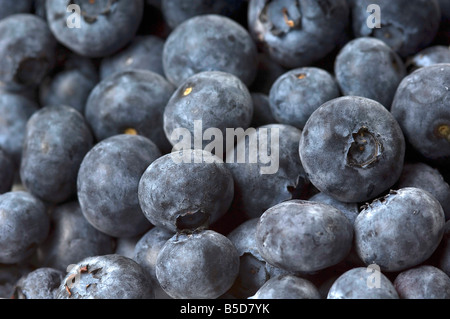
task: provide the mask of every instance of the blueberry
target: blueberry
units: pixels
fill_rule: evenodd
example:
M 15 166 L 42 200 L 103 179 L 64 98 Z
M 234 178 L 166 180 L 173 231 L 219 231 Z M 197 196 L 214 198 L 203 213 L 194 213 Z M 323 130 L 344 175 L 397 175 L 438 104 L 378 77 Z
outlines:
M 90 59 L 81 57 L 71 53 L 61 68 L 55 68 L 54 72 L 41 84 L 39 91 L 39 98 L 41 106 L 60 105 L 66 105 L 74 108 L 81 113 L 83 113 L 87 99 L 91 91 L 99 81 L 96 67 Z
M 373 100 L 361 97 L 345 96 L 330 101 L 324 104 L 313 113 L 306 124 L 303 131 L 299 146 L 299 152 L 302 164 L 312 183 L 316 188 L 342 202 L 363 202 L 375 197 L 392 187 L 398 179 L 402 171 L 405 151 L 405 140 L 399 125 L 394 118 L 384 106 Z
M 379 39 L 367 37 L 361 37 L 353 40 L 346 44 L 340 51 L 335 60 L 335 72 L 337 81 L 342 92 L 345 95 L 361 96 L 375 100 L 380 103 L 388 109 L 390 109 L 396 90 L 401 81 L 406 75 L 406 69 L 404 63 L 397 53 L 385 43 Z
M 34 113 L 27 122 L 20 171 L 21 180 L 26 189 L 43 200 L 53 203 L 60 203 L 70 199 L 76 194 L 76 183 L 78 171 L 83 158 L 92 146 L 93 142 L 92 134 L 83 116 L 72 107 L 62 106 L 47 106 Z
M 21 0 L 15 1 L 5 0 L 1 0 L 0 3 L 1 10 L 0 15 L 0 20 L 11 15 L 21 13 L 30 13 L 32 10 L 33 2 L 36 0 Z
M 114 254 L 109 255 L 95 256 L 86 258 L 74 265 L 64 278 L 56 294 L 56 299 L 154 299 L 154 293 L 152 283 L 140 265 L 130 258 Z
M 13 296 L 14 299 L 55 299 L 56 292 L 62 281 L 65 274 L 63 271 L 51 268 L 44 267 L 40 267 L 19 279 L 15 286 Z
M 206 230 L 189 234 L 176 234 L 165 243 L 157 257 L 156 268 L 156 275 L 161 286 L 167 294 L 173 298 L 182 299 L 216 299 L 225 293 L 232 285 L 238 274 L 239 268 L 239 256 L 234 246 L 228 238 L 216 232 L 209 230 Z
M 409 73 L 410 73 L 420 68 L 436 64 L 446 63 L 450 63 L 450 49 L 448 46 L 440 45 L 436 45 L 427 47 L 408 59 L 406 65 L 408 69 Z
M 26 125 L 29 119 L 39 108 L 37 103 L 18 94 L 2 92 L 0 96 L 0 146 L 11 158 L 14 163 L 16 168 L 19 168 L 22 155 L 22 150 L 25 134 Z
M 357 203 L 347 203 L 341 202 L 330 196 L 324 193 L 320 192 L 309 198 L 308 201 L 319 202 L 321 203 L 330 205 L 336 208 L 342 212 L 349 220 L 353 225 L 359 212 L 359 208 Z
M 68 266 L 76 263 L 85 258 L 100 255 L 104 255 L 113 253 L 113 238 L 102 233 L 90 225 L 83 215 L 78 201 L 73 201 L 56 206 L 51 212 L 50 217 L 50 231 L 48 237 L 41 246 L 37 249 L 38 263 L 40 266 L 54 268 L 62 271 L 66 271 Z
M 414 54 L 430 44 L 436 35 L 438 30 L 441 13 L 437 0 L 416 0 L 412 6 L 411 1 L 405 0 L 401 0 L 393 2 L 389 0 L 352 0 L 352 22 L 354 37 L 360 37 L 369 36 L 377 38 L 385 42 L 403 57 Z M 367 13 L 369 5 L 379 5 L 381 14 L 381 28 L 373 28 L 368 25 L 367 21 L 371 12 Z
M 418 162 L 416 163 L 405 163 L 402 173 L 396 185 L 396 188 L 415 187 L 423 189 L 431 193 L 440 203 L 444 211 L 447 220 L 450 220 L 450 187 L 438 170 L 424 163 Z
M 264 125 L 278 123 L 274 118 L 270 109 L 270 105 L 269 96 L 263 93 L 259 93 L 255 92 L 256 93 L 251 93 L 253 104 L 254 111 L 253 112 L 253 116 L 251 124 L 251 127 L 258 127 Z
M 120 134 L 137 134 L 151 139 L 160 149 L 164 153 L 170 151 L 170 144 L 165 136 L 163 129 L 163 113 L 166 105 L 175 89 L 170 83 L 161 76 L 151 71 L 130 70 L 117 73 L 103 80 L 97 84 L 90 94 L 85 107 L 85 116 L 92 129 L 97 140 L 100 141 L 112 136 Z
M 207 227 L 227 212 L 233 199 L 234 192 L 233 177 L 221 159 L 207 151 L 195 150 L 184 150 L 164 155 L 153 162 L 143 173 L 139 183 L 138 193 L 140 206 L 145 215 L 152 224 L 166 229 L 173 232 L 185 230 L 194 230 L 198 228 Z
M 354 226 L 355 236 L 355 246 L 359 256 L 367 265 L 374 264 L 378 265 L 382 271 L 388 272 L 401 271 L 417 265 L 423 262 L 431 256 L 438 246 L 443 236 L 445 218 L 443 210 L 439 202 L 431 194 L 424 190 L 412 187 L 407 187 L 398 190 L 392 191 L 387 195 L 372 202 L 364 207 L 356 219 Z
M 450 299 L 450 277 L 438 268 L 427 265 L 424 265 L 406 270 L 398 274 L 394 282 L 394 285 L 401 299 Z
M 269 95 L 271 112 L 277 122 L 287 124 L 302 129 L 313 112 L 323 104 L 331 100 L 340 96 L 338 84 L 332 75 L 326 71 L 315 67 L 305 67 L 291 70 L 285 73 L 276 80 L 271 89 Z
M 188 0 L 166 0 L 161 2 L 161 9 L 165 20 L 171 28 L 175 28 L 180 24 L 188 19 L 199 15 L 212 14 L 217 14 L 232 17 L 238 12 L 245 2 L 244 0 L 217 0 L 213 1 L 207 0 L 194 1 Z
M 382 273 L 375 269 L 373 270 L 363 267 L 357 267 L 346 272 L 337 278 L 335 282 L 332 285 L 327 295 L 327 299 L 399 299 L 398 294 L 392 282 Z
M 78 197 L 83 214 L 90 224 L 102 232 L 114 237 L 133 237 L 143 233 L 149 229 L 151 225 L 145 217 L 139 205 L 138 192 L 139 181 L 146 168 L 155 160 L 161 156 L 159 149 L 151 140 L 141 136 L 120 134 L 110 137 L 98 143 L 87 153 L 81 164 L 77 181 Z
M 247 137 L 243 137 L 239 139 L 233 151 L 227 153 L 226 163 L 233 175 L 235 186 L 235 198 L 233 203 L 234 207 L 250 218 L 260 217 L 267 209 L 283 201 L 302 197 L 309 185 L 307 178 L 298 155 L 298 145 L 301 135 L 301 131 L 293 126 L 282 124 L 269 124 L 250 131 Z M 243 161 L 238 159 L 239 154 L 247 154 L 255 156 L 255 161 L 247 160 Z M 258 150 L 250 148 L 248 141 L 254 140 L 254 145 L 259 145 Z M 267 148 L 260 148 L 263 140 L 270 141 Z M 271 154 L 269 162 L 262 156 L 265 154 Z M 276 134 L 278 135 L 278 139 L 270 139 Z
M 447 161 L 450 156 L 450 111 L 448 107 L 450 96 L 448 93 L 450 88 L 450 64 L 436 64 L 430 66 L 421 68 L 404 78 L 397 89 L 391 109 L 391 112 L 399 123 L 406 138 L 413 148 L 426 158 L 433 161 Z
M 335 48 L 349 22 L 349 8 L 346 0 L 324 1 L 317 1 L 297 0 L 293 1 L 283 0 L 250 0 L 248 10 L 248 25 L 253 38 L 260 44 L 273 60 L 287 68 L 295 68 L 310 65 L 324 57 Z
M 99 0 L 95 1 L 87 0 L 74 0 L 69 3 L 65 0 L 48 0 L 46 3 L 46 15 L 48 20 L 48 24 L 53 34 L 60 43 L 79 55 L 98 58 L 107 56 L 115 53 L 129 43 L 134 36 L 139 26 L 142 19 L 144 5 L 143 0 L 135 0 L 131 1 L 123 0 L 114 1 L 106 0 Z M 68 10 L 68 4 L 73 4 L 79 6 L 80 14 L 78 17 L 76 11 Z
M 7 88 L 17 89 L 29 87 L 36 87 L 53 68 L 56 42 L 45 21 L 37 16 L 32 14 L 23 13 L 11 15 L 4 19 L 0 20 L 0 62 L 0 80 Z
M 184 81 L 195 74 L 205 71 L 220 71 L 233 74 L 247 85 L 251 84 L 256 76 L 257 64 L 257 49 L 247 30 L 236 22 L 224 16 L 212 14 L 196 16 L 187 20 L 174 29 L 166 40 L 163 52 L 163 66 L 167 79 L 177 86 L 181 85 Z
M 321 299 L 320 293 L 316 287 L 309 281 L 299 277 L 292 275 L 279 275 L 281 276 L 274 277 L 268 280 L 250 299 Z
M 244 83 L 237 77 L 229 73 L 214 71 L 209 71 L 196 74 L 184 81 L 173 94 L 168 102 L 164 112 L 164 129 L 166 136 L 173 145 L 179 144 L 179 137 L 176 130 L 179 128 L 187 129 L 190 133 L 190 137 L 197 138 L 195 127 L 195 121 L 200 121 L 202 138 L 206 130 L 210 128 L 217 128 L 222 132 L 222 136 L 225 137 L 227 128 L 240 128 L 247 129 L 251 123 L 253 112 L 253 102 L 250 93 Z M 204 137 L 202 147 L 204 148 L 210 143 Z M 186 142 L 194 148 L 197 148 L 196 143 Z M 182 142 L 185 143 L 184 136 Z
M 11 191 L 14 182 L 15 172 L 15 167 L 13 162 L 8 154 L 0 148 L 0 195 L 8 192 Z
M 154 282 L 159 284 L 156 277 L 156 262 L 158 255 L 160 251 L 164 245 L 169 239 L 173 237 L 174 233 L 161 227 L 154 227 L 142 236 L 140 238 L 135 245 L 132 258 L 141 265 L 151 278 Z
M 100 73 L 101 79 L 105 79 L 115 73 L 135 69 L 152 71 L 164 77 L 165 75 L 162 66 L 162 54 L 165 41 L 163 39 L 152 35 L 145 36 L 139 35 L 134 38 L 124 49 L 111 56 L 106 57 L 101 61 L 100 68 Z
M 257 227 L 256 238 L 259 253 L 270 264 L 294 273 L 312 273 L 333 266 L 342 261 L 349 253 L 352 246 L 353 230 L 350 221 L 338 210 L 330 205 L 298 200 L 292 200 L 281 203 L 270 208 L 261 216 Z
M 16 192 L 10 192 L 0 195 L 0 263 L 9 264 L 17 263 L 25 260 L 35 253 L 39 245 L 41 245 L 48 235 L 50 223 L 44 203 L 29 193 L 21 190 Z

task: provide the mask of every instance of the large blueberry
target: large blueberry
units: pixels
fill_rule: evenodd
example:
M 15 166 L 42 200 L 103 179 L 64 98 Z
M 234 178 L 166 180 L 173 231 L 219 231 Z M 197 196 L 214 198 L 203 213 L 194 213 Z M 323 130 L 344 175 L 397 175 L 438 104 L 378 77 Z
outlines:
M 431 256 L 438 246 L 443 236 L 445 220 L 444 212 L 439 202 L 427 191 L 412 187 L 407 187 L 398 190 L 392 191 L 387 195 L 372 202 L 364 207 L 356 219 L 354 226 L 355 236 L 355 246 L 359 256 L 367 265 L 374 264 L 378 265 L 382 271 L 391 272 L 404 270 L 422 263 Z
M 309 65 L 324 57 L 335 48 L 349 22 L 349 7 L 346 0 L 322 1 L 296 0 L 250 0 L 248 11 L 248 21 L 249 29 L 253 37 L 276 62 L 288 68 L 295 68 Z
M 301 131 L 293 126 L 282 124 L 270 124 L 248 131 L 247 135 L 240 137 L 232 152 L 228 149 L 226 163 L 233 175 L 235 183 L 235 198 L 232 206 L 251 218 L 259 217 L 269 208 L 285 200 L 301 198 L 306 191 L 309 184 L 298 154 L 298 145 L 301 135 Z
M 93 142 L 92 134 L 83 116 L 73 107 L 62 106 L 47 106 L 34 113 L 27 123 L 23 147 L 20 174 L 21 180 L 26 189 L 43 200 L 54 203 L 59 203 L 69 199 L 76 194 L 76 183 L 79 167 L 86 153 L 91 149 Z
M 403 57 L 414 54 L 421 50 L 432 42 L 438 31 L 441 13 L 437 0 L 416 0 L 412 2 L 409 0 L 399 0 L 395 1 L 387 0 L 351 0 L 352 12 L 352 25 L 354 36 L 357 37 L 369 36 L 377 38 L 385 42 Z M 369 16 L 373 11 L 368 11 L 370 5 L 375 5 L 379 6 L 380 20 L 380 27 L 375 27 L 367 21 L 376 22 Z
M 161 155 L 156 145 L 150 140 L 141 136 L 120 134 L 110 137 L 98 143 L 88 152 L 80 166 L 77 183 L 78 197 L 83 214 L 90 224 L 102 232 L 114 237 L 132 237 L 143 233 L 149 229 L 151 225 L 143 214 L 139 204 L 138 193 L 139 180 L 148 166 Z
M 450 157 L 450 109 L 448 106 L 450 102 L 450 64 L 437 64 L 421 68 L 404 78 L 400 84 L 395 95 L 391 108 L 392 113 L 400 125 L 407 140 L 421 155 L 428 159 L 436 161 L 448 161 Z
M 361 97 L 345 96 L 330 101 L 324 104 L 312 114 L 304 128 L 299 146 L 300 157 L 304 168 L 309 178 L 317 189 L 344 202 L 362 202 L 373 198 L 392 187 L 402 172 L 405 150 L 405 141 L 401 128 L 392 115 L 384 106 L 373 100 Z
M 144 4 L 143 0 L 98 0 L 94 1 L 88 0 L 74 0 L 70 1 L 62 0 L 48 0 L 46 3 L 46 14 L 49 26 L 52 32 L 59 42 L 80 55 L 91 57 L 103 57 L 115 53 L 126 45 L 134 36 L 142 20 Z
M 194 230 L 201 227 L 207 227 L 227 212 L 233 199 L 234 191 L 233 178 L 230 172 L 221 159 L 206 151 L 196 150 L 183 150 L 165 155 L 154 161 L 145 171 L 140 179 L 138 193 L 140 205 L 145 215 L 152 224 L 166 229 L 173 232 L 184 230 Z
M 335 265 L 342 261 L 349 253 L 352 246 L 353 232 L 352 225 L 342 212 L 331 206 L 326 204 L 297 200 L 292 200 L 281 203 L 270 208 L 261 216 L 257 227 L 256 238 L 258 250 L 261 255 L 268 263 L 294 273 L 308 273 L 318 271 Z
M 172 85 L 160 75 L 150 71 L 138 70 L 130 70 L 117 73 L 103 80 L 97 84 L 90 94 L 85 107 L 85 117 L 93 131 L 96 138 L 99 141 L 118 134 L 136 134 L 148 138 L 157 145 L 163 153 L 170 151 L 170 146 L 163 129 L 163 113 L 166 105 L 175 89 Z
M 340 51 L 335 60 L 334 72 L 341 91 L 345 95 L 360 96 L 376 100 L 388 109 L 390 109 L 396 90 L 401 81 L 406 75 L 406 69 L 404 63 L 397 53 L 385 43 L 379 39 L 367 37 L 361 37 L 353 40 L 346 44 Z
M 205 148 L 214 136 L 214 141 L 222 137 L 223 144 L 227 142 L 226 137 L 228 128 L 248 128 L 251 123 L 253 114 L 253 103 L 250 92 L 242 81 L 232 74 L 218 71 L 209 71 L 196 74 L 184 81 L 172 95 L 164 111 L 164 130 L 169 141 L 174 145 L 181 143 L 191 148 Z M 221 132 L 210 132 L 210 136 L 206 131 L 210 128 Z M 186 129 L 190 136 L 183 134 Z M 221 136 L 215 136 L 220 133 Z
M 165 43 L 163 54 L 163 65 L 166 77 L 169 81 L 178 86 L 182 84 L 187 78 L 204 71 L 220 71 L 230 73 L 241 79 L 246 85 L 250 85 L 256 76 L 257 64 L 257 49 L 247 30 L 236 22 L 224 16 L 211 14 L 198 16 L 188 19 L 171 32 Z
M 402 272 L 395 278 L 394 285 L 401 299 L 450 299 L 450 277 L 441 270 L 433 266 L 427 265 L 423 265 L 421 266 L 409 269 Z
M 232 285 L 238 274 L 239 268 L 239 256 L 234 245 L 228 238 L 216 232 L 209 230 L 205 230 L 191 234 L 176 234 L 165 243 L 158 255 L 156 265 L 156 275 L 161 286 L 167 294 L 173 298 L 182 299 L 216 299 L 225 293 Z
M 46 208 L 43 202 L 29 193 L 21 190 L 16 192 L 10 192 L 0 195 L 0 263 L 8 264 L 12 264 L 20 262 L 31 256 L 43 242 L 47 238 L 50 223 Z
M 277 79 L 271 88 L 269 96 L 271 112 L 277 122 L 291 125 L 296 127 L 302 129 L 313 112 L 323 104 L 331 100 L 340 96 L 339 86 L 333 76 L 325 70 L 314 67 L 305 67 L 291 70 L 285 73 Z
M 72 267 L 63 280 L 56 293 L 56 299 L 154 299 L 154 294 L 153 285 L 141 266 L 132 259 L 122 256 L 113 254 L 89 257 L 82 260 Z
M 12 298 L 17 299 L 55 299 L 56 293 L 65 275 L 65 272 L 56 269 L 45 267 L 40 267 L 19 279 L 15 286 Z
M 327 295 L 327 299 L 399 299 L 398 294 L 392 282 L 381 272 L 376 268 L 371 269 L 363 267 L 356 267 L 356 268 L 349 270 L 338 277 L 332 285 Z
M 38 86 L 52 68 L 54 64 L 55 50 L 56 42 L 45 21 L 36 15 L 23 13 L 11 15 L 5 18 L 0 21 L 0 81 L 7 87 L 14 89 Z
M 113 251 L 113 238 L 102 233 L 90 225 L 83 215 L 78 201 L 73 201 L 55 207 L 51 212 L 50 217 L 50 231 L 48 236 L 44 243 L 37 249 L 37 256 L 39 265 L 56 269 L 66 271 L 69 265 L 74 264 L 85 258 L 100 255 L 111 254 Z

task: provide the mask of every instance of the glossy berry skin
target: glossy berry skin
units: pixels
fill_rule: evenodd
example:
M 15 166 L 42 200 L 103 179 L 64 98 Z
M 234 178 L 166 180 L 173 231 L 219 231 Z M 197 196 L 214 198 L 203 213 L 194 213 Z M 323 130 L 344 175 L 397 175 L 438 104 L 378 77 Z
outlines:
M 65 277 L 60 285 L 56 294 L 56 299 L 154 299 L 154 292 L 152 284 L 150 280 L 140 265 L 130 258 L 114 254 L 109 255 L 95 256 L 86 258 L 74 265 Z
M 171 32 L 166 41 L 163 52 L 163 67 L 167 79 L 178 87 L 187 79 L 195 74 L 206 71 L 220 71 L 233 74 L 247 85 L 251 84 L 256 76 L 257 64 L 257 49 L 248 31 L 236 22 L 224 16 L 212 14 L 198 16 L 188 19 Z
M 358 255 L 366 265 L 377 264 L 382 271 L 391 272 L 404 270 L 422 263 L 431 256 L 438 246 L 443 236 L 445 220 L 444 212 L 439 202 L 428 192 L 417 188 L 408 187 L 393 191 L 384 197 L 380 198 L 365 206 L 358 216 L 354 224 L 355 238 L 355 247 Z
M 341 91 L 345 95 L 360 96 L 375 100 L 383 105 L 389 110 L 397 88 L 401 81 L 406 75 L 406 68 L 402 60 L 395 51 L 382 41 L 376 38 L 364 37 L 355 39 L 347 43 L 339 52 L 335 61 L 334 72 Z
M 406 270 L 398 274 L 394 282 L 395 287 L 401 299 L 450 299 L 450 277 L 441 270 L 433 266 L 427 265 L 423 265 L 421 266 Z
M 256 233 L 256 238 L 258 250 L 261 255 L 268 263 L 293 273 L 308 273 L 318 271 L 335 265 L 344 259 L 349 253 L 352 245 L 353 229 L 349 220 L 338 210 L 329 205 L 299 200 L 292 200 L 283 202 L 268 209 L 260 218 Z
M 125 46 L 134 36 L 139 26 L 142 19 L 144 5 L 143 0 L 126 1 L 122 0 L 113 2 L 104 0 L 99 1 L 79 0 L 73 2 L 73 4 L 78 5 L 81 10 L 81 16 L 73 17 L 74 11 L 67 10 L 67 4 L 65 0 L 51 0 L 46 2 L 46 14 L 49 27 L 54 35 L 60 43 L 79 55 L 98 58 L 106 56 L 114 53 Z M 68 27 L 68 20 L 72 23 L 76 22 L 79 18 L 80 27 Z
M 256 161 L 250 161 L 250 158 L 243 161 L 237 158 L 242 149 L 245 150 L 245 154 L 250 154 L 254 155 L 255 150 L 251 149 L 245 137 L 240 138 L 234 148 L 234 152 L 228 151 L 226 160 L 226 164 L 233 175 L 235 186 L 235 198 L 233 203 L 233 207 L 240 211 L 248 217 L 253 218 L 259 217 L 269 208 L 283 201 L 300 198 L 302 194 L 306 191 L 309 185 L 306 175 L 298 155 L 298 146 L 301 136 L 301 131 L 293 126 L 282 124 L 269 124 L 258 128 L 250 132 L 248 136 L 248 140 L 256 140 L 258 145 L 264 138 L 268 141 L 275 132 L 279 136 L 278 140 L 274 139 L 269 143 L 269 148 L 265 149 L 258 148 Z M 269 150 L 275 154 L 278 152 L 278 166 L 275 166 L 274 161 L 269 164 L 262 160 L 262 155 Z
M 351 0 L 352 23 L 352 27 L 355 37 L 360 37 L 369 36 L 377 38 L 385 42 L 403 57 L 413 55 L 430 44 L 436 35 L 439 27 L 440 15 L 440 9 L 437 0 L 419 0 L 415 1 L 413 6 L 409 0 L 402 0 L 393 2 L 388 0 Z M 370 14 L 366 11 L 370 4 L 379 5 L 381 13 L 381 28 L 370 28 L 366 22 Z
M 14 180 L 15 167 L 14 164 L 9 156 L 0 148 L 0 195 L 10 191 L 12 188 Z
M 392 282 L 382 273 L 375 270 L 368 271 L 368 268 L 362 267 L 356 267 L 339 276 L 332 285 L 327 295 L 327 299 L 399 299 L 398 294 Z M 375 284 L 376 280 L 372 280 L 375 276 L 379 276 L 379 287 L 369 285 L 371 284 Z
M 189 234 L 177 234 L 167 241 L 159 253 L 156 264 L 156 274 L 157 278 L 165 292 L 173 298 L 182 299 L 215 299 L 221 296 L 230 288 L 237 276 L 239 269 L 239 256 L 234 246 L 228 238 L 216 232 L 209 230 L 206 230 Z
M 22 153 L 22 160 L 20 170 L 20 175 L 22 183 L 31 193 L 45 201 L 53 203 L 60 203 L 69 199 L 76 194 L 76 183 L 79 167 L 85 155 L 91 148 L 93 144 L 92 134 L 83 116 L 72 107 L 64 106 L 47 106 L 34 113 L 27 123 Z
M 391 109 L 393 115 L 399 123 L 406 138 L 413 148 L 426 158 L 433 161 L 449 162 L 450 154 L 450 110 L 448 107 L 450 97 L 447 90 L 450 89 L 450 64 L 436 64 L 431 66 L 421 68 L 404 78 L 398 88 Z
M 250 0 L 248 10 L 248 21 L 249 29 L 255 41 L 260 44 L 273 60 L 285 67 L 290 69 L 310 65 L 324 57 L 335 48 L 349 22 L 349 8 L 346 0 L 326 1 L 312 1 L 300 0 L 292 1 L 278 0 L 274 1 L 262 0 Z
M 271 113 L 277 122 L 290 125 L 302 129 L 313 112 L 323 104 L 331 100 L 340 96 L 338 84 L 331 74 L 322 69 L 314 67 L 305 67 L 291 70 L 285 73 L 277 79 L 271 88 L 269 96 Z
M 424 189 L 433 195 L 440 203 L 444 211 L 447 220 L 450 220 L 450 187 L 438 170 L 424 163 L 418 162 L 416 163 L 405 163 L 402 173 L 396 185 L 396 188 L 413 187 Z
M 152 141 L 142 136 L 120 134 L 110 137 L 96 144 L 86 155 L 80 167 L 77 183 L 78 197 L 83 214 L 90 224 L 102 232 L 114 237 L 132 237 L 144 233 L 152 226 L 145 217 L 139 205 L 138 192 L 139 180 L 148 166 L 162 154 Z
M 209 71 L 196 74 L 184 81 L 175 91 L 168 102 L 164 111 L 164 129 L 166 136 L 174 146 L 179 143 L 180 138 L 175 130 L 179 128 L 187 129 L 190 133 L 192 148 L 199 148 L 192 140 L 192 137 L 196 138 L 195 129 L 195 121 L 201 121 L 202 136 L 208 128 L 216 128 L 220 130 L 224 139 L 224 143 L 226 143 L 226 128 L 240 128 L 247 129 L 251 123 L 253 114 L 253 102 L 250 93 L 244 83 L 237 77 L 229 73 L 214 71 Z M 204 148 L 211 142 L 204 139 L 200 147 Z
M 102 80 L 114 74 L 122 71 L 135 69 L 152 71 L 164 77 L 164 72 L 162 66 L 162 54 L 164 46 L 164 39 L 151 35 L 146 36 L 138 35 L 123 49 L 111 56 L 105 57 L 100 64 L 100 75 Z
M 37 103 L 21 95 L 7 92 L 2 92 L 0 95 L 0 112 L 2 121 L 2 125 L 0 125 L 0 147 L 11 157 L 16 169 L 20 167 L 20 163 L 22 155 L 22 148 L 24 140 L 27 121 L 39 108 Z
M 72 201 L 55 207 L 50 214 L 50 231 L 48 236 L 44 243 L 38 248 L 37 253 L 38 263 L 43 266 L 48 267 L 66 272 L 69 265 L 74 264 L 85 258 L 100 255 L 112 254 L 114 242 L 113 238 L 97 230 L 87 221 L 83 215 L 78 201 Z
M 74 54 L 70 54 L 67 59 L 60 68 L 55 68 L 53 73 L 45 79 L 39 89 L 39 99 L 41 106 L 67 105 L 72 107 L 83 114 L 86 102 L 91 90 L 95 87 L 99 80 L 98 72 L 92 60 Z
M 401 128 L 394 118 L 384 106 L 373 100 L 361 97 L 346 96 L 329 101 L 324 104 L 312 114 L 304 128 L 299 146 L 299 153 L 304 168 L 313 185 L 321 191 L 343 202 L 363 202 L 375 197 L 393 186 L 401 174 L 405 152 L 405 141 Z
M 279 275 L 281 276 L 274 277 L 268 280 L 250 299 L 321 299 L 318 289 L 309 281 L 299 277 L 292 275 Z
M 24 13 L 8 16 L 0 21 L 0 62 L 0 81 L 8 88 L 15 90 L 31 87 L 36 87 L 52 69 L 54 64 L 56 42 L 47 25 L 44 20 L 35 15 Z
M 0 220 L 0 263 L 5 264 L 13 264 L 23 261 L 34 253 L 39 245 L 45 240 L 48 234 L 50 223 L 44 203 L 29 193 L 21 190 L 16 192 L 10 192 L 0 195 L 0 212 L 2 212 Z
M 184 150 L 164 155 L 150 164 L 140 178 L 138 193 L 140 205 L 144 214 L 152 224 L 173 232 L 184 230 L 194 230 L 200 227 L 207 227 L 226 213 L 230 206 L 233 199 L 234 191 L 233 178 L 230 172 L 221 159 L 206 151 L 196 150 Z M 184 161 L 180 156 L 184 156 L 189 161 Z M 171 185 L 168 190 L 165 185 Z
M 175 89 L 168 81 L 161 76 L 151 71 L 129 70 L 117 73 L 103 80 L 97 84 L 91 92 L 86 103 L 85 113 L 85 117 L 93 131 L 97 141 L 101 141 L 109 137 L 120 134 L 124 134 L 131 130 L 135 134 L 143 136 L 153 141 L 164 153 L 170 151 L 170 144 L 166 138 L 163 129 L 163 113 L 166 105 Z
M 62 281 L 65 275 L 65 272 L 51 268 L 44 267 L 40 267 L 19 279 L 15 286 L 13 296 L 14 299 L 49 299 L 47 300 L 55 299 L 56 292 Z

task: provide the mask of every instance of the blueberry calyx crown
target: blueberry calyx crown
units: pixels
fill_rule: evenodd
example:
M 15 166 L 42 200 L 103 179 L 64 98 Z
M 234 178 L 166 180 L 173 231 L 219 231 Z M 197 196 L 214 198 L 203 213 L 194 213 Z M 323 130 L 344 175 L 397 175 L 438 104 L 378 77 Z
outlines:
M 368 168 L 372 164 L 378 159 L 382 152 L 382 145 L 377 138 L 375 134 L 371 133 L 367 127 L 363 126 L 357 132 L 352 134 L 352 138 L 353 140 L 347 152 L 347 165 L 353 167 L 364 168 Z

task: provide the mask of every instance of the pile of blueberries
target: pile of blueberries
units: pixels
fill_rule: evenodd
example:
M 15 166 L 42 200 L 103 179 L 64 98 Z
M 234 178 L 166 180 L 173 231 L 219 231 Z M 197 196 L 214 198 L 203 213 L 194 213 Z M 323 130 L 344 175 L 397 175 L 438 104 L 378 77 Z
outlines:
M 0 298 L 31 299 L 450 299 L 450 0 L 20 0 L 0 0 Z M 240 138 L 224 143 L 229 129 L 246 131 Z M 265 173 L 267 156 L 277 163 L 275 172 Z M 249 161 L 236 161 L 239 150 L 245 151 Z

